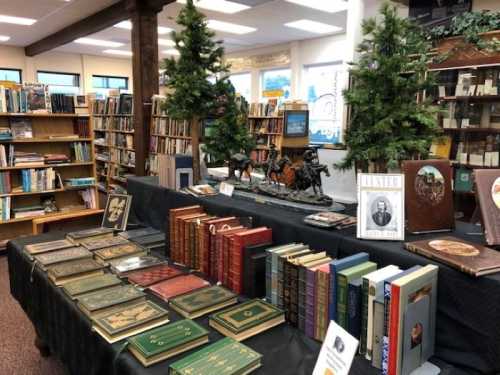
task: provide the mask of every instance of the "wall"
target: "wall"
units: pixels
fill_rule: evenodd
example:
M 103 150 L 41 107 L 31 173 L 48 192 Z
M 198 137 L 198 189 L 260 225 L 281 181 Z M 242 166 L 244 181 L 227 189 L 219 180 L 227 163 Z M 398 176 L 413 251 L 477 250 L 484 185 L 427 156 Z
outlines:
M 132 64 L 131 60 L 125 59 L 118 59 L 105 57 L 57 52 L 49 52 L 33 57 L 25 57 L 24 48 L 4 46 L 0 46 L 0 67 L 22 69 L 22 76 L 24 81 L 36 81 L 36 71 L 41 70 L 60 72 L 75 73 L 80 75 L 80 85 L 83 93 L 88 93 L 93 91 L 92 86 L 92 75 L 107 75 L 125 77 L 129 77 L 129 89 L 132 89 L 133 80 L 132 77 Z
M 494 10 L 499 11 L 500 9 L 500 2 L 497 0 L 474 0 L 473 3 L 473 9 L 474 11 L 485 10 Z

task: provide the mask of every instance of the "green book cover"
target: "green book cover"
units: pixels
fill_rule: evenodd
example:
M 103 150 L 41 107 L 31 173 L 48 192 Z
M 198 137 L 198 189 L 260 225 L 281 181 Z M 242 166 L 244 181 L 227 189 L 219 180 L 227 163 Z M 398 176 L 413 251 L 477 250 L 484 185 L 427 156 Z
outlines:
M 34 258 L 36 262 L 43 266 L 48 266 L 53 264 L 82 259 L 88 258 L 92 258 L 92 253 L 82 247 L 74 247 L 65 249 L 37 255 Z
M 172 350 L 208 335 L 208 331 L 193 321 L 188 319 L 187 319 L 159 327 L 142 334 L 133 337 L 128 340 L 129 344 L 137 350 L 146 358 L 147 358 Z
M 238 374 L 244 373 L 249 370 L 257 368 L 260 364 L 262 355 L 231 338 L 225 338 L 200 350 L 170 365 L 170 374 L 180 375 L 201 374 L 205 375 Z
M 469 192 L 473 191 L 473 177 L 472 170 L 465 168 L 458 168 L 455 175 L 454 190 L 458 192 Z
M 97 276 L 80 280 L 73 281 L 68 283 L 63 286 L 63 290 L 70 296 L 74 296 L 86 293 L 100 289 L 117 285 L 121 283 L 121 280 L 116 276 L 112 274 L 105 274 Z
M 77 298 L 80 305 L 82 306 L 90 312 L 127 302 L 145 296 L 145 293 L 131 285 L 124 285 L 86 294 Z
M 56 278 L 67 277 L 84 273 L 98 270 L 103 269 L 103 266 L 92 259 L 82 259 L 84 260 L 73 261 L 55 265 L 50 267 L 48 270 L 49 275 L 51 275 Z
M 339 272 L 337 278 L 337 323 L 345 329 L 347 329 L 347 309 L 348 303 L 347 299 L 348 289 L 348 283 L 351 281 L 361 277 L 366 274 L 373 271 L 377 269 L 377 264 L 372 262 L 365 262 L 358 265 L 344 270 Z
M 186 312 L 191 313 L 208 308 L 209 307 L 220 304 L 236 297 L 236 294 L 220 286 L 211 286 L 213 287 L 204 288 L 189 294 L 180 296 L 170 300 L 170 304 L 179 308 Z
M 258 299 L 254 299 L 224 310 L 220 312 L 215 313 L 210 316 L 210 320 L 212 320 L 236 334 L 238 334 L 251 328 L 284 314 L 284 311 L 268 303 Z

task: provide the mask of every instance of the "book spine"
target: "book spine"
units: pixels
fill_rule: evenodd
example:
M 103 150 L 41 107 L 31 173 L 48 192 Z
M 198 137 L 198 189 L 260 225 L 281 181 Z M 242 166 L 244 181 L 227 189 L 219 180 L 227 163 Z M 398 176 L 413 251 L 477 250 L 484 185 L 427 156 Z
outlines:
M 390 307 L 389 330 L 389 343 L 388 366 L 388 375 L 397 375 L 397 363 L 398 355 L 399 347 L 398 349 L 399 329 L 399 310 L 400 288 L 394 285 L 391 285 L 391 303 Z
M 236 293 L 241 294 L 243 291 L 243 282 L 242 278 L 243 270 L 243 249 L 244 245 L 240 236 L 234 236 L 233 238 L 230 254 L 231 252 L 231 268 L 230 272 L 231 276 L 231 282 L 232 290 Z
M 286 320 L 290 321 L 290 315 L 291 293 L 291 263 L 285 260 L 283 263 L 283 307 L 281 307 L 285 310 L 285 314 Z
M 278 257 L 277 279 L 277 307 L 280 309 L 284 309 L 284 270 L 285 258 L 283 257 Z
M 221 236 L 220 234 L 216 236 L 216 242 L 217 264 L 217 277 L 218 281 L 222 283 L 224 278 L 224 270 L 223 266 L 224 262 L 223 256 L 222 241 L 222 234 Z
M 336 321 L 337 317 L 336 294 L 336 267 L 330 263 L 329 285 L 329 319 L 335 321 Z
M 305 332 L 306 307 L 306 267 L 299 267 L 298 274 L 298 284 L 297 307 L 297 312 L 298 316 L 297 321 L 298 319 L 297 326 L 301 332 Z
M 315 271 L 307 269 L 306 272 L 306 309 L 305 314 L 306 312 L 305 323 L 305 332 L 308 337 L 314 337 L 314 332 L 315 310 Z
M 361 325 L 361 329 L 360 344 L 359 353 L 362 355 L 366 355 L 367 351 L 367 343 L 368 311 L 369 287 L 369 280 L 363 277 L 362 282 L 362 304 Z
M 230 237 L 233 237 L 231 236 L 223 236 L 222 239 L 222 243 L 223 273 L 223 278 L 222 283 L 230 289 L 233 290 L 231 285 L 230 284 L 229 276 L 230 272 L 231 263 L 230 260 Z
M 289 314 L 290 322 L 292 326 L 297 327 L 298 325 L 298 307 L 299 285 L 299 266 L 292 264 L 291 263 L 290 267 L 290 293 L 289 310 Z
M 350 334 L 357 339 L 360 339 L 361 333 L 361 291 L 359 287 L 355 285 L 349 284 L 348 287 L 348 322 L 347 327 Z
M 346 330 L 347 327 L 347 278 L 344 276 L 339 274 L 337 277 L 337 323 Z
M 183 249 L 182 254 L 183 264 L 189 267 L 190 265 L 190 258 L 189 254 L 190 242 L 190 233 L 189 229 L 190 229 L 189 223 L 185 222 L 183 222 L 184 231 L 183 234 L 183 238 L 181 239 L 183 244 L 182 249 Z
M 317 312 L 316 321 L 315 338 L 320 341 L 323 341 L 326 335 L 328 316 L 327 305 L 328 307 L 328 289 L 329 283 L 328 274 L 324 272 L 318 271 L 317 274 L 317 295 L 316 299 L 317 303 L 317 307 L 316 314 Z
M 202 272 L 207 275 L 210 275 L 210 243 L 209 226 L 207 225 L 203 225 L 202 228 L 202 240 L 200 245 L 201 251 L 201 262 Z
M 384 323 L 382 345 L 382 375 L 388 375 L 388 369 L 389 347 L 389 342 L 390 314 L 391 292 L 391 282 L 384 282 Z
M 278 258 L 277 254 L 272 254 L 271 275 L 271 280 L 272 300 L 272 304 L 276 306 L 277 306 L 278 300 Z
M 373 360 L 372 359 L 373 349 L 373 330 L 374 308 L 375 297 L 377 290 L 377 284 L 370 280 L 368 287 L 368 298 L 367 311 L 367 315 L 366 350 L 365 358 L 369 361 Z
M 265 269 L 266 275 L 266 300 L 267 302 L 272 303 L 272 255 L 269 251 L 266 256 L 266 271 Z

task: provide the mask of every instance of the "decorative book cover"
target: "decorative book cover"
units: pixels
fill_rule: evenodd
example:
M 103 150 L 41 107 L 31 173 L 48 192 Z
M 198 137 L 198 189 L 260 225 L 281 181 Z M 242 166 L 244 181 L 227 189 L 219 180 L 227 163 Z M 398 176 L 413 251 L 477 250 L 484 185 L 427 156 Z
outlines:
M 76 261 L 67 262 L 49 267 L 48 270 L 48 274 L 56 279 L 89 272 L 103 269 L 103 266 L 92 259 L 85 259 Z
M 175 244 L 177 256 L 176 257 L 175 262 L 185 265 L 186 257 L 186 248 L 189 241 L 189 232 L 186 232 L 186 227 L 185 222 L 191 220 L 208 216 L 203 212 L 191 214 L 176 217 L 175 223 L 176 233 L 175 232 L 176 239 L 176 244 Z
M 74 247 L 74 244 L 68 240 L 64 239 L 60 240 L 39 243 L 26 245 L 24 248 L 25 251 L 32 255 L 48 252 L 52 251 L 65 249 L 67 248 Z
M 407 220 L 407 229 L 413 233 L 452 230 L 455 226 L 452 184 L 452 168 L 449 160 L 423 160 L 421 161 L 404 161 L 402 166 L 405 176 L 405 196 Z M 434 214 L 439 211 L 439 215 Z
M 112 271 L 120 275 L 137 270 L 151 267 L 161 265 L 166 263 L 166 261 L 154 256 L 142 256 L 134 257 L 136 256 L 121 260 L 120 259 L 109 262 Z
M 127 243 L 122 245 L 118 245 L 97 250 L 94 252 L 95 256 L 105 261 L 117 258 L 120 258 L 140 253 L 144 253 L 146 250 L 133 243 Z
M 437 239 L 412 242 L 405 244 L 406 249 L 410 251 L 441 262 L 476 277 L 488 274 L 495 273 L 500 271 L 500 254 L 499 252 L 483 246 L 475 244 L 453 237 L 443 237 Z
M 482 216 L 486 240 L 489 245 L 500 245 L 500 169 L 496 169 L 494 170 L 475 170 L 474 172 L 476 184 L 476 194 L 480 205 Z
M 80 244 L 89 250 L 93 251 L 96 250 L 114 246 L 121 245 L 129 243 L 130 242 L 126 239 L 121 237 L 117 237 L 102 239 L 96 239 L 98 240 L 90 239 L 81 241 Z
M 81 259 L 92 258 L 92 253 L 82 247 L 73 247 L 48 253 L 44 253 L 34 256 L 34 261 L 45 267 L 59 263 Z
M 190 214 L 203 212 L 203 208 L 198 205 L 194 205 L 170 210 L 168 218 L 168 228 L 170 248 L 170 257 L 173 261 L 178 262 L 179 260 L 178 244 L 178 240 L 177 236 L 178 234 L 176 223 L 177 221 L 177 217 Z
M 98 275 L 100 276 L 91 277 L 67 283 L 63 287 L 63 291 L 67 293 L 72 298 L 79 295 L 97 290 L 119 285 L 121 281 L 118 277 L 112 274 Z
M 185 319 L 156 328 L 128 339 L 129 349 L 145 366 L 148 366 L 173 356 L 191 349 L 204 343 L 208 342 L 208 331 L 193 321 Z
M 222 304 L 225 308 L 229 304 L 237 303 L 237 295 L 234 293 L 220 286 L 215 285 L 210 287 L 205 288 L 177 297 L 170 299 L 170 307 L 181 313 L 189 314 L 193 319 L 195 315 L 202 316 L 196 313 L 203 314 L 219 309 Z
M 234 216 L 232 217 L 228 217 L 212 220 L 205 223 L 204 233 L 205 237 L 203 244 L 202 252 L 201 256 L 202 260 L 202 272 L 209 275 L 215 279 L 217 276 L 217 264 L 215 244 L 215 239 L 217 231 L 225 228 L 229 228 L 237 226 L 240 226 L 240 221 Z
M 137 238 L 149 235 L 158 234 L 162 233 L 159 230 L 149 227 L 145 228 L 141 228 L 118 233 L 118 236 L 122 237 L 126 239 L 130 239 Z
M 261 361 L 262 355 L 256 352 L 250 348 L 230 338 L 224 338 L 200 350 L 177 361 L 170 365 L 170 375 L 188 375 L 192 374 L 215 375 L 228 374 L 226 375 L 248 374 L 261 366 Z M 211 360 L 206 360 L 211 358 L 218 359 L 217 361 Z
M 159 234 L 155 234 L 134 238 L 131 239 L 133 242 L 144 247 L 153 247 L 157 245 L 164 244 L 165 244 L 165 235 L 162 233 L 157 233 Z
M 166 280 L 151 286 L 149 288 L 151 292 L 160 298 L 167 301 L 172 298 L 210 285 L 210 283 L 194 275 L 190 274 L 176 277 L 172 279 Z
M 229 335 L 240 341 L 284 322 L 285 320 L 284 311 L 268 303 L 258 299 L 254 299 L 216 313 L 211 315 L 209 321 L 210 326 L 218 330 L 225 335 Z
M 109 228 L 95 228 L 91 229 L 73 232 L 68 233 L 67 236 L 70 240 L 75 240 L 77 241 L 85 239 L 100 236 L 98 237 L 103 236 L 112 237 L 114 232 L 114 230 Z
M 161 266 L 152 267 L 148 269 L 140 271 L 134 272 L 128 275 L 128 281 L 133 284 L 138 285 L 142 287 L 146 287 L 164 280 L 167 280 L 178 276 L 184 273 L 180 270 L 168 265 L 159 265 Z
M 82 295 L 77 298 L 78 304 L 91 313 L 97 310 L 103 309 L 140 298 L 145 297 L 145 293 L 131 285 L 123 285 L 103 290 Z

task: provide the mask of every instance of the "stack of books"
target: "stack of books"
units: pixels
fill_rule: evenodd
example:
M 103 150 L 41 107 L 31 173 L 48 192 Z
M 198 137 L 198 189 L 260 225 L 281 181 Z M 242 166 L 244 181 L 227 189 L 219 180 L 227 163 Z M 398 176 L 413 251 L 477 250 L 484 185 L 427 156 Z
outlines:
M 74 178 L 66 179 L 64 180 L 65 184 L 65 187 L 70 188 L 77 188 L 81 187 L 94 186 L 96 182 L 95 178 L 93 177 L 82 177 L 80 178 Z
M 44 159 L 43 155 L 33 152 L 29 152 L 15 151 L 11 154 L 13 158 L 13 166 L 22 167 L 38 166 L 44 164 Z
M 27 118 L 11 118 L 9 121 L 13 139 L 24 139 L 33 138 L 33 131 L 31 119 Z
M 12 140 L 12 133 L 10 128 L 8 127 L 0 127 L 0 141 L 7 141 Z
M 12 211 L 13 214 L 15 219 L 19 219 L 22 218 L 40 216 L 45 215 L 45 210 L 43 206 L 39 205 L 31 205 L 33 206 L 19 207 L 13 208 Z M 10 199 L 7 204 L 8 204 L 8 210 L 10 213 L 11 208 L 10 207 Z M 10 218 L 10 214 L 6 217 Z
M 44 162 L 46 165 L 59 164 L 65 164 L 70 162 L 70 160 L 68 156 L 64 154 L 45 154 L 44 157 Z

